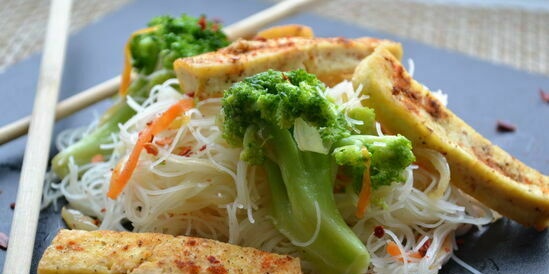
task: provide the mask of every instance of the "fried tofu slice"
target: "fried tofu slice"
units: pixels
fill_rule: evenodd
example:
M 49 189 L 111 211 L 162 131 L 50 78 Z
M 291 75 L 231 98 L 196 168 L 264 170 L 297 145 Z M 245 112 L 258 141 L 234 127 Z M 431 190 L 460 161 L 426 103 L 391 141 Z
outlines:
M 549 177 L 527 166 L 500 148 L 492 144 L 438 101 L 426 87 L 412 79 L 397 59 L 386 48 L 380 47 L 358 65 L 352 80 L 355 88 L 362 85 L 364 94 L 368 95 L 369 99 L 364 101 L 366 105 L 375 109 L 377 118 L 389 131 L 401 134 L 410 139 L 415 147 L 427 147 L 438 151 L 446 156 L 451 170 L 451 182 L 462 190 L 498 212 L 526 226 L 533 226 L 540 230 L 549 226 Z
M 293 37 L 314 38 L 314 31 L 309 27 L 304 25 L 294 24 L 275 26 L 258 32 L 255 39 L 270 39 L 286 37 Z
M 317 75 L 319 79 L 331 86 L 345 79 L 350 79 L 355 68 L 362 59 L 372 53 L 377 46 L 384 44 L 398 60 L 402 55 L 402 49 L 399 43 L 372 38 L 347 39 L 343 38 L 320 38 L 282 37 L 284 38 L 253 40 L 238 40 L 227 47 L 217 51 L 196 56 L 178 59 L 174 63 L 174 68 L 180 83 L 182 90 L 188 93 L 192 93 L 199 98 L 220 97 L 224 90 L 228 89 L 232 84 L 246 77 L 271 69 L 286 71 L 301 68 Z
M 197 273 L 301 273 L 299 259 L 284 255 L 278 255 L 251 248 L 242 247 L 207 239 L 151 233 L 139 233 L 104 231 L 61 230 L 47 249 L 39 263 L 38 274 L 81 274 L 94 273 L 99 274 L 130 273 L 134 274 Z

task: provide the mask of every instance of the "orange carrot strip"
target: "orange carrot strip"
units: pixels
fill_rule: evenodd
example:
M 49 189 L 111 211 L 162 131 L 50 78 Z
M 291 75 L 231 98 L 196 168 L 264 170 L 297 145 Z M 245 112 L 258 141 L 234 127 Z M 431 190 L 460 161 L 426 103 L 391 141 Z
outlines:
M 362 186 L 359 195 L 357 206 L 357 210 L 355 215 L 358 219 L 363 218 L 366 212 L 367 207 L 370 203 L 371 189 L 370 172 L 369 174 L 370 164 L 369 160 L 365 163 L 365 167 L 364 169 Z M 370 155 L 364 146 L 361 153 Z
M 402 255 L 401 251 L 396 243 L 392 241 L 389 241 L 387 244 L 386 249 L 387 253 L 392 256 L 398 258 L 402 263 L 403 261 Z M 419 259 L 423 258 L 422 254 L 419 252 L 411 252 L 407 254 L 408 257 L 413 258 Z
M 387 253 L 392 256 L 395 257 L 397 257 L 402 255 L 401 251 L 396 243 L 392 241 L 389 241 L 387 244 L 386 249 Z
M 410 252 L 412 253 L 408 253 L 408 257 L 413 258 L 419 259 L 423 258 L 423 255 L 419 252 Z
M 151 142 L 155 135 L 166 129 L 174 119 L 180 116 L 187 110 L 194 106 L 194 101 L 191 99 L 182 99 L 172 106 L 140 132 L 138 139 L 124 167 L 120 170 L 120 164 L 118 164 L 112 174 L 109 189 L 107 196 L 112 199 L 116 199 L 122 191 L 132 175 L 137 165 L 141 151 L 142 151 L 147 143 Z
M 131 57 L 130 45 L 131 41 L 135 36 L 139 34 L 151 32 L 157 29 L 157 26 L 153 26 L 136 31 L 132 33 L 125 46 L 124 51 L 124 64 L 123 71 L 121 77 L 121 81 L 119 89 L 119 93 L 121 96 L 125 96 L 130 83 L 132 67 L 131 64 L 132 55 Z

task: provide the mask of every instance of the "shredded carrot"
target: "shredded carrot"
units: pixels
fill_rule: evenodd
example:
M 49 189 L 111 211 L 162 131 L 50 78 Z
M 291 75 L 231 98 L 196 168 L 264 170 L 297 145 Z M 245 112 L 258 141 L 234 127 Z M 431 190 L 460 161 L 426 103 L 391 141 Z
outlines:
M 401 251 L 396 243 L 392 241 L 388 241 L 387 243 L 386 250 L 388 254 L 394 257 L 402 256 Z
M 419 259 L 423 258 L 423 255 L 419 252 L 410 252 L 412 253 L 408 253 L 408 257 L 413 258 Z
M 173 137 L 164 137 L 166 138 L 161 138 L 157 140 L 155 140 L 155 144 L 160 145 L 158 146 L 162 146 L 171 145 L 173 141 Z
M 144 145 L 144 149 L 145 149 L 147 153 L 152 155 L 157 156 L 159 151 L 158 152 L 158 148 L 152 143 L 147 143 Z
M 359 194 L 357 206 L 357 210 L 355 215 L 358 219 L 363 218 L 366 212 L 367 207 L 370 202 L 371 190 L 370 171 L 369 173 L 370 165 L 369 159 L 365 164 L 363 175 L 363 180 L 361 190 Z M 366 148 L 367 147 L 362 147 L 362 153 L 366 155 L 370 154 Z
M 126 163 L 122 169 L 120 162 L 114 170 L 111 179 L 109 189 L 107 196 L 112 199 L 116 199 L 123 189 L 131 177 L 131 176 L 137 165 L 139 158 L 141 152 L 147 144 L 151 142 L 155 135 L 168 128 L 172 121 L 179 117 L 187 110 L 193 107 L 194 103 L 193 99 L 183 99 L 173 105 L 160 116 L 150 123 L 145 129 L 140 132 L 138 139 Z
M 132 67 L 131 64 L 132 55 L 131 57 L 130 44 L 132 39 L 137 35 L 154 31 L 159 27 L 154 26 L 138 30 L 132 33 L 125 46 L 124 51 L 124 64 L 119 91 L 120 96 L 125 96 L 130 83 Z
M 396 258 L 402 262 L 403 262 L 402 254 L 400 249 L 396 243 L 392 241 L 388 241 L 387 243 L 386 250 L 388 254 Z M 423 258 L 422 254 L 419 252 L 411 252 L 407 254 L 408 257 L 413 258 L 419 259 Z

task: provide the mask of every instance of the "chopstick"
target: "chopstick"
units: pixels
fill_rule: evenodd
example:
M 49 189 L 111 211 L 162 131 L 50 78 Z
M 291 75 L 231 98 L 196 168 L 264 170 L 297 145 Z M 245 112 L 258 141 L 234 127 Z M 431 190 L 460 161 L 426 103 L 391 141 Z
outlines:
M 44 49 L 32 115 L 30 123 L 29 137 L 25 151 L 18 191 L 16 202 L 17 206 L 14 210 L 14 214 L 12 223 L 8 250 L 3 273 L 18 274 L 29 273 L 30 269 L 40 209 L 44 178 L 46 171 L 54 119 L 54 112 L 61 82 L 67 40 L 68 36 L 72 0 L 53 0 L 50 7 L 49 18 Z
M 55 119 L 58 120 L 66 117 L 84 108 L 114 95 L 118 90 L 120 82 L 120 76 L 115 77 L 70 97 L 58 103 L 55 109 Z M 0 145 L 6 143 L 27 133 L 31 119 L 31 117 L 27 116 L 0 128 Z
M 286 0 L 277 4 L 224 28 L 225 33 L 231 41 L 241 37 L 249 37 L 263 27 L 300 11 L 300 10 L 318 0 Z M 119 76 L 118 76 L 76 94 L 60 102 L 55 109 L 56 120 L 66 117 L 86 107 L 110 97 L 114 95 L 118 91 L 119 85 Z M 30 116 L 27 116 L 0 128 L 0 145 L 1 145 L 26 134 L 28 130 L 30 122 Z

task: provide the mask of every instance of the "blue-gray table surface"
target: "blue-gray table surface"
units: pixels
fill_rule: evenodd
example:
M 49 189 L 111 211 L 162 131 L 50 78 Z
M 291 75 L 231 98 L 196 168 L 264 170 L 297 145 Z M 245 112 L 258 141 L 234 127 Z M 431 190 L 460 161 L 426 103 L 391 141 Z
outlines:
M 549 146 L 545 142 L 549 133 L 549 105 L 540 99 L 539 88 L 549 90 L 549 78 L 483 62 L 463 55 L 438 49 L 422 44 L 305 13 L 286 19 L 280 23 L 300 23 L 312 26 L 318 36 L 341 36 L 350 37 L 371 36 L 392 39 L 403 43 L 406 58 L 413 58 L 415 65 L 415 78 L 433 90 L 441 89 L 449 95 L 449 108 L 489 139 L 521 160 L 546 174 L 549 173 Z M 70 37 L 60 98 L 65 98 L 113 77 L 121 71 L 123 45 L 132 31 L 144 27 L 150 18 L 164 14 L 178 15 L 184 13 L 196 16 L 204 14 L 211 18 L 217 18 L 227 25 L 267 7 L 268 3 L 252 0 L 225 1 L 221 0 L 157 1 L 140 0 L 133 3 L 92 24 Z M 549 236 L 547 231 L 539 232 L 519 225 L 505 218 L 489 226 L 485 232 L 468 234 L 456 254 L 462 259 L 484 273 L 548 273 Z M 0 126 L 31 113 L 41 56 L 37 54 L 7 69 L 0 77 Z M 26 136 L 10 143 L 0 146 L 0 231 L 9 234 L 13 212 L 9 205 L 15 201 Z M 63 224 L 58 213 L 50 209 L 41 213 L 33 258 L 33 272 L 42 253 L 57 231 Z M 87 125 L 111 103 L 105 100 L 57 123 L 55 127 L 55 135 L 63 129 Z M 495 130 L 497 120 L 507 121 L 517 126 L 517 132 L 502 134 Z M 466 273 L 464 269 L 451 262 L 442 268 L 442 273 Z M 4 263 L 6 251 L 0 252 L 0 270 Z

